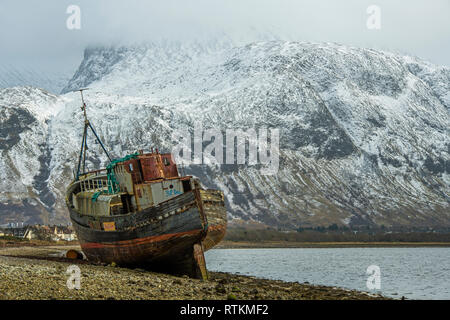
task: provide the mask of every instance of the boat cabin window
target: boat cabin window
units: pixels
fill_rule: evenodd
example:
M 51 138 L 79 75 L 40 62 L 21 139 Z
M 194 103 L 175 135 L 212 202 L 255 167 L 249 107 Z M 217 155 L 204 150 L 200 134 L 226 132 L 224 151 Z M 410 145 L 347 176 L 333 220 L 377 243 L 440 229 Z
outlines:
M 129 163 L 129 167 L 130 171 L 133 171 L 133 167 L 132 163 Z
M 182 183 L 184 192 L 186 192 L 191 191 L 191 187 L 190 180 L 186 180 L 182 181 Z

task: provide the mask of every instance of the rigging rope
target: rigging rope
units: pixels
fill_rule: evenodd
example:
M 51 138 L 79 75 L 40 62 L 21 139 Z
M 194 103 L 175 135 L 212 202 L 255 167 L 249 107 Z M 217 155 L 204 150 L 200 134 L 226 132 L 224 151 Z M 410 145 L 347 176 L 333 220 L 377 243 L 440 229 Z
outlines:
M 120 188 L 114 172 L 114 169 L 118 163 L 124 162 L 132 159 L 136 159 L 139 155 L 139 153 L 135 153 L 135 154 L 128 155 L 120 159 L 115 159 L 110 162 L 106 168 L 107 170 L 108 191 L 105 190 L 94 193 L 92 197 L 92 202 L 96 202 L 98 198 L 101 194 L 107 194 L 112 195 L 117 193 L 120 192 Z

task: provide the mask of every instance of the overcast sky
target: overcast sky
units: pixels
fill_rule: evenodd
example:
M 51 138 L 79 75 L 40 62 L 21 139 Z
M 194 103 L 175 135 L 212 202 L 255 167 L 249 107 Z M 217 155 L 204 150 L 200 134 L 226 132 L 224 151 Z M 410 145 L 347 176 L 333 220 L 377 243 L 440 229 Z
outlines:
M 116 44 L 147 41 L 157 38 L 186 39 L 224 32 L 241 41 L 251 41 L 254 34 L 270 32 L 291 40 L 320 42 L 327 41 L 386 50 L 418 56 L 437 64 L 450 66 L 450 0 L 251 0 L 162 0 L 158 1 L 140 0 L 43 0 L 39 1 L 19 0 L 0 0 L 0 65 L 18 66 L 33 65 L 53 71 L 66 68 L 75 69 L 81 61 L 84 48 L 89 45 Z M 381 8 L 381 30 L 369 30 L 365 24 L 369 16 L 365 10 L 373 3 Z M 78 5 L 81 10 L 81 30 L 68 30 L 65 23 L 69 16 L 66 12 L 68 5 Z

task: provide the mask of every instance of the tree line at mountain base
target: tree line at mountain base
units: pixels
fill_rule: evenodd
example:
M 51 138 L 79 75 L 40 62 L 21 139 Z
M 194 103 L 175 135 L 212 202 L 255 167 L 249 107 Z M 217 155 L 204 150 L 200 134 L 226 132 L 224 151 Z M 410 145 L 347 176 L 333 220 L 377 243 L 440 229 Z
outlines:
M 401 228 L 389 229 L 382 227 L 374 228 L 368 227 L 353 229 L 333 225 L 328 227 L 306 228 L 299 228 L 295 231 L 280 230 L 272 228 L 261 228 L 255 229 L 235 226 L 228 228 L 227 233 L 224 240 L 240 242 L 286 241 L 287 242 L 450 242 L 450 228 L 447 229 L 443 228 L 437 231 L 425 228 Z

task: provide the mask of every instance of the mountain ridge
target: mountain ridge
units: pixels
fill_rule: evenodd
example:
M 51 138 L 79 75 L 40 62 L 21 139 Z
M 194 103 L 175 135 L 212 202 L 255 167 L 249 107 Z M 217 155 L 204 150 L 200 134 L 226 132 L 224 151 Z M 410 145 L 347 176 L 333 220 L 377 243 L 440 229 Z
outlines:
M 418 59 L 370 49 L 354 48 L 336 44 L 320 44 L 279 41 L 268 41 L 237 47 L 224 45 L 213 47 L 146 45 L 142 47 L 89 49 L 81 66 L 63 91 L 67 92 L 82 87 L 91 87 L 86 96 L 89 115 L 101 136 L 116 156 L 157 145 L 170 152 L 175 142 L 170 139 L 173 130 L 187 129 L 190 133 L 195 122 L 218 129 L 280 128 L 280 170 L 276 176 L 262 176 L 257 167 L 233 165 L 214 166 L 192 165 L 185 170 L 202 178 L 206 185 L 224 190 L 231 218 L 257 221 L 281 228 L 338 224 L 345 225 L 439 225 L 449 223 L 449 114 L 450 69 L 433 65 Z M 71 92 L 58 97 L 63 105 L 49 120 L 49 133 L 42 152 L 33 155 L 49 165 L 49 171 L 32 176 L 49 199 L 52 194 L 56 202 L 49 201 L 48 219 L 67 220 L 62 199 L 64 186 L 68 184 L 79 144 L 82 122 L 78 97 Z M 106 164 L 106 158 L 95 145 L 88 164 L 92 167 Z M 13 172 L 12 168 L 5 168 L 5 172 Z M 24 186 L 29 186 L 29 181 L 25 179 Z

